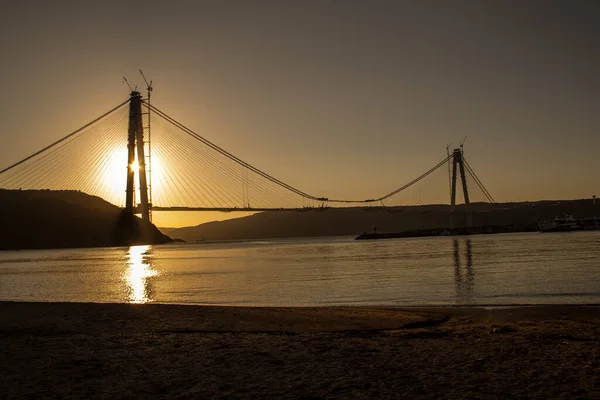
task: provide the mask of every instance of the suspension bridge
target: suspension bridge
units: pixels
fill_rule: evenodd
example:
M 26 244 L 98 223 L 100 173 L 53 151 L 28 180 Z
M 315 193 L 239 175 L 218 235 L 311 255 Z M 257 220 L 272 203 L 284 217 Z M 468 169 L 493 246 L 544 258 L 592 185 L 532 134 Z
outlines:
M 235 211 L 320 210 L 333 207 L 366 207 L 374 209 L 412 205 L 436 204 L 457 205 L 461 194 L 465 205 L 475 201 L 495 202 L 467 161 L 461 148 L 450 151 L 435 165 L 396 189 L 367 199 L 331 198 L 306 192 L 279 179 L 223 149 L 151 104 L 149 87 L 148 96 L 144 99 L 139 91 L 133 90 L 129 98 L 82 127 L 15 163 L 0 170 L 0 188 L 7 189 L 58 190 L 75 190 L 100 197 L 132 214 L 139 214 L 143 219 L 151 221 L 153 211 Z M 463 191 L 456 189 L 459 182 Z

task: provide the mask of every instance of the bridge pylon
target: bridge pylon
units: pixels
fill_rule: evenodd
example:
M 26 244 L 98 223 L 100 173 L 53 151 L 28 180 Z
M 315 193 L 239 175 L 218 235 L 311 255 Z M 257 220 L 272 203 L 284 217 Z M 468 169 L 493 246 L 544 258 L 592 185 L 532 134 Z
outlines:
M 141 215 L 143 220 L 150 221 L 150 210 L 148 198 L 148 191 L 144 145 L 144 139 L 142 117 L 142 97 L 140 93 L 136 91 L 131 91 L 130 98 L 128 140 L 127 148 L 128 152 L 126 195 L 126 200 L 125 211 L 133 215 L 137 210 Z M 140 197 L 139 202 L 139 206 L 135 206 L 135 196 L 136 192 L 135 183 L 136 168 L 138 173 L 139 187 Z M 137 161 L 137 169 L 135 166 Z
M 466 178 L 462 149 L 454 149 L 452 159 L 453 159 L 452 164 L 453 164 L 452 169 L 451 198 L 451 213 L 454 213 L 456 204 L 456 192 L 457 170 L 457 165 L 460 172 L 462 189 L 463 189 L 463 195 L 464 197 L 467 227 L 472 227 L 472 216 L 470 212 L 469 207 L 470 202 Z

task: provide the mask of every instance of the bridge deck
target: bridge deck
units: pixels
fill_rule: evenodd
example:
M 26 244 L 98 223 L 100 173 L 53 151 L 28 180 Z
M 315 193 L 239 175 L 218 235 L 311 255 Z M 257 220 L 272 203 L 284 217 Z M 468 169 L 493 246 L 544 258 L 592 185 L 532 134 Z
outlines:
M 200 207 L 161 207 L 153 206 L 151 209 L 154 211 L 208 211 L 231 212 L 251 212 L 274 211 L 297 211 L 301 212 L 306 211 L 322 211 L 330 209 L 332 207 L 313 207 L 291 208 L 264 208 L 244 207 L 222 208 Z

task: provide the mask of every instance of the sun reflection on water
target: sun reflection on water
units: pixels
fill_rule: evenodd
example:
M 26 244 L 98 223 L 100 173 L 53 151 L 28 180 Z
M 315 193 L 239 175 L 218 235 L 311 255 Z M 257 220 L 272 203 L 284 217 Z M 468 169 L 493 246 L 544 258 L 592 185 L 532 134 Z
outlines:
M 465 248 L 464 255 L 466 263 L 461 263 L 461 258 L 459 240 L 455 239 L 453 241 L 453 251 L 455 287 L 457 302 L 464 304 L 469 304 L 473 302 L 475 285 L 474 276 L 472 250 L 472 243 L 470 239 L 465 239 L 464 244 Z
M 127 262 L 128 268 L 124 274 L 123 278 L 127 286 L 128 299 L 130 303 L 147 303 L 153 301 L 152 295 L 151 278 L 160 274 L 159 272 L 153 269 L 151 262 L 151 245 L 141 245 L 139 246 L 131 246 L 127 254 Z

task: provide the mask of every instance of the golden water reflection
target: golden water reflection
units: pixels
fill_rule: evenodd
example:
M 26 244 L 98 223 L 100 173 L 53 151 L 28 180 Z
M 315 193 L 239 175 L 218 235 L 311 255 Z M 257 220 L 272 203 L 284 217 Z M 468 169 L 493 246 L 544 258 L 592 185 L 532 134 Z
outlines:
M 464 255 L 466 263 L 463 265 L 461 262 L 461 255 L 459 241 L 454 238 L 453 245 L 454 273 L 456 293 L 456 298 L 459 303 L 468 304 L 472 302 L 474 297 L 474 286 L 475 286 L 473 265 L 472 248 L 472 244 L 470 239 L 466 239 L 464 242 Z
M 131 246 L 127 254 L 127 264 L 128 268 L 125 272 L 123 278 L 127 286 L 126 287 L 129 303 L 146 303 L 154 301 L 153 297 L 152 280 L 151 278 L 160 275 L 158 271 L 154 269 L 151 261 L 152 255 L 152 246 L 148 245 L 143 245 L 139 246 Z

